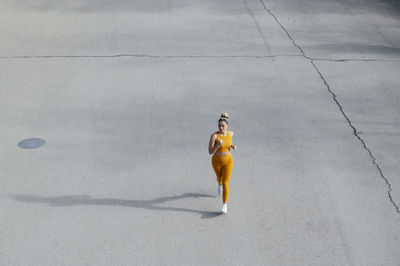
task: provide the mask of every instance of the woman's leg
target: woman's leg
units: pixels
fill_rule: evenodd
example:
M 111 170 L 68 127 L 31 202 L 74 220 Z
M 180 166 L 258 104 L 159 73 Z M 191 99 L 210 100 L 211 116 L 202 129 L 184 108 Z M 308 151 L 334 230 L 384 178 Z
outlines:
M 225 204 L 227 202 L 229 194 L 229 181 L 231 176 L 233 165 L 233 159 L 231 156 L 229 160 L 222 169 L 222 176 L 223 194 L 223 203 Z
M 213 158 L 212 161 L 212 165 L 216 175 L 218 184 L 221 185 L 222 183 L 222 168 L 223 164 L 219 161 Z

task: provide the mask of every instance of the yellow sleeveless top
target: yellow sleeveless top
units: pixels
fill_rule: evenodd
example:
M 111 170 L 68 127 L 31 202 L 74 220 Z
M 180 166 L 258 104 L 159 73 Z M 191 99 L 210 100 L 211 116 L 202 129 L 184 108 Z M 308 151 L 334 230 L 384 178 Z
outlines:
M 219 132 L 216 132 L 217 136 L 217 141 L 218 143 L 220 139 L 221 140 L 223 141 L 222 145 L 218 148 L 216 152 L 229 152 L 232 144 L 232 138 L 229 132 L 230 131 L 227 131 L 225 137 L 217 133 Z

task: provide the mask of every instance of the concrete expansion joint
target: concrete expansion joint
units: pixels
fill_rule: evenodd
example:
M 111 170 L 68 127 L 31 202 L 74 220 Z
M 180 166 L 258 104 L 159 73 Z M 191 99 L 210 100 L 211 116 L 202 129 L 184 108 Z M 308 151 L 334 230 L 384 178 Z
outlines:
M 298 45 L 288 31 L 280 22 L 276 16 L 272 13 L 270 9 L 268 9 L 262 0 L 260 1 L 264 8 L 275 20 L 286 33 L 288 37 L 292 42 L 295 47 L 297 47 L 303 57 L 309 60 L 312 65 L 317 72 L 320 78 L 331 95 L 334 101 L 338 107 L 341 113 L 346 120 L 350 127 L 352 128 L 354 136 L 361 142 L 363 147 L 367 152 L 378 171 L 380 175 L 381 179 L 383 179 L 387 186 L 387 191 L 388 197 L 390 201 L 394 206 L 398 214 L 400 214 L 400 210 L 398 206 L 393 199 L 391 194 L 392 190 L 392 187 L 388 179 L 384 176 L 381 168 L 377 162 L 375 157 L 373 156 L 372 152 L 367 146 L 364 140 L 360 136 L 360 131 L 357 130 L 349 118 L 344 111 L 343 108 L 337 99 L 336 94 L 332 90 L 330 86 L 327 82 L 325 77 L 324 77 L 314 61 L 319 59 L 310 58 L 312 57 L 307 56 L 303 49 Z M 331 61 L 336 61 L 335 59 Z
M 317 61 L 321 61 L 338 62 L 348 62 L 352 61 L 359 62 L 392 62 L 396 63 L 400 62 L 400 59 L 396 60 L 397 59 L 364 59 L 356 58 L 340 59 L 336 59 L 318 58 L 313 58 L 313 60 Z
M 305 56 L 304 52 L 301 54 L 288 54 L 248 55 L 243 54 L 231 55 L 162 55 L 140 54 L 123 54 L 101 55 L 26 55 L 4 56 L 0 56 L 0 59 L 31 59 L 72 58 L 121 58 L 125 57 L 140 58 L 153 58 L 157 59 L 192 58 L 196 59 L 209 58 L 249 58 L 258 59 L 267 58 L 290 57 L 301 57 L 305 58 L 309 60 L 319 61 L 342 62 L 356 61 L 363 62 L 400 62 L 400 60 L 370 59 L 359 59 L 355 58 L 345 59 L 337 59 L 317 58 L 313 58 L 306 55 Z M 294 43 L 295 46 L 299 48 L 300 52 L 302 50 L 298 45 Z
M 292 54 L 286 54 L 264 55 L 246 55 L 242 54 L 234 55 L 162 55 L 140 54 L 116 54 L 112 55 L 27 55 L 5 56 L 0 56 L 0 59 L 35 59 L 58 58 L 119 58 L 123 57 L 144 58 L 154 58 L 158 59 L 173 58 L 200 58 L 198 59 L 205 58 L 265 58 L 288 57 L 302 57 L 302 55 Z

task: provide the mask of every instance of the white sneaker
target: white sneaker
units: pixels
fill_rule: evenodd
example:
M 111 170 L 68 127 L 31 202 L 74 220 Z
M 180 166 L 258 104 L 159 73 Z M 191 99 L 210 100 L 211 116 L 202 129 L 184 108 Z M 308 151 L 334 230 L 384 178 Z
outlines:
M 222 213 L 227 213 L 227 203 L 225 203 L 224 205 L 223 203 L 222 210 L 221 209 Z
M 221 196 L 222 196 L 223 192 L 223 188 L 222 185 L 219 185 L 218 188 L 218 195 Z

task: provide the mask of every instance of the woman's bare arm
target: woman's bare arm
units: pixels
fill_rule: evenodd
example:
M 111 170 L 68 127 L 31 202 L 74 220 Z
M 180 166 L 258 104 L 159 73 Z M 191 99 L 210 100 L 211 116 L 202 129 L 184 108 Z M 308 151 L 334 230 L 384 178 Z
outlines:
M 237 146 L 232 144 L 231 147 L 234 151 L 235 150 L 237 149 Z M 234 132 L 233 131 L 229 131 L 231 136 L 232 138 L 234 134 Z
M 209 153 L 210 155 L 214 153 L 215 153 L 216 150 L 221 146 L 221 142 L 218 142 L 216 145 L 215 143 L 217 139 L 217 135 L 215 133 L 211 135 L 209 143 Z

